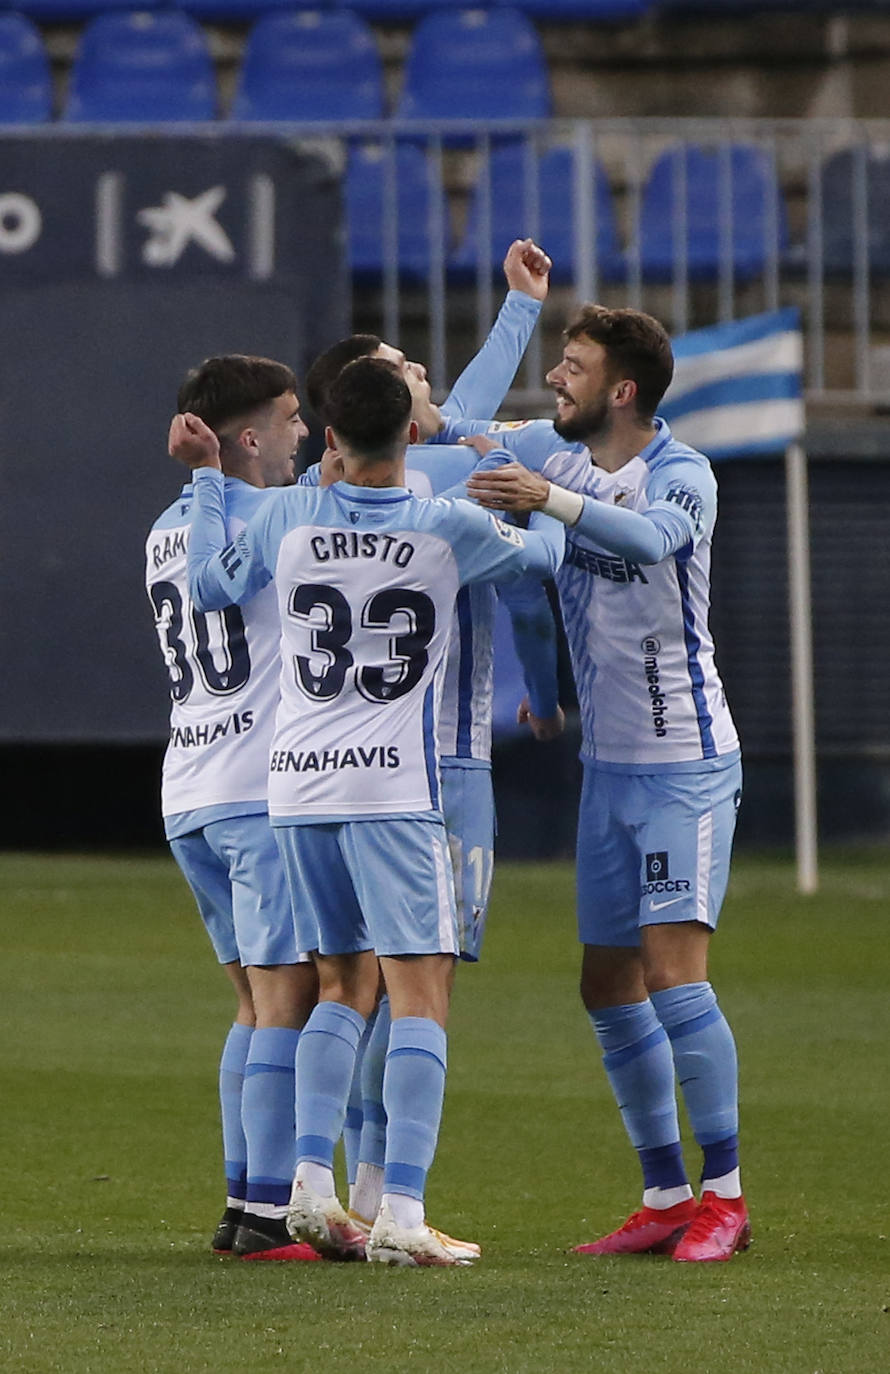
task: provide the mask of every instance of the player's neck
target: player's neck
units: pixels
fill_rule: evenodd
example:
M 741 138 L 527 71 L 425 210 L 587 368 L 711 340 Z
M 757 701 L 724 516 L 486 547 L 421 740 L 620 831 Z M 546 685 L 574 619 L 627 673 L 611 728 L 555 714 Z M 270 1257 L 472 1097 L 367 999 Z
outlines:
M 378 488 L 405 487 L 405 464 L 403 455 L 391 460 L 372 462 L 357 456 L 343 454 L 343 480 L 351 485 L 363 487 Z
M 655 438 L 656 430 L 653 424 L 633 425 L 613 427 L 607 436 L 591 436 L 588 443 L 594 465 L 610 473 L 616 472 L 637 456 Z

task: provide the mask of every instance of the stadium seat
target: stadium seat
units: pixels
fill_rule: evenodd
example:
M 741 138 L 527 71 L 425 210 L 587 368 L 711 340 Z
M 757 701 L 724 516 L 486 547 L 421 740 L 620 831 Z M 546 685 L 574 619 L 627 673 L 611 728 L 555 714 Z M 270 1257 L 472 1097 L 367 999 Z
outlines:
M 404 86 L 397 112 L 400 118 L 443 120 L 541 119 L 550 116 L 551 102 L 546 63 L 536 31 L 528 19 L 511 8 L 492 10 L 452 10 L 429 14 L 416 27 L 405 68 Z
M 249 23 L 270 12 L 308 10 L 318 11 L 333 9 L 336 0 L 177 0 L 176 7 L 201 21 L 228 23 Z
M 890 150 L 885 146 L 859 150 L 844 149 L 828 159 L 821 171 L 822 233 L 824 269 L 827 273 L 849 275 L 854 265 L 855 222 L 858 178 L 865 171 L 867 232 L 863 241 L 867 245 L 869 266 L 872 272 L 890 274 Z
M 26 15 L 39 24 L 49 24 L 78 22 L 109 11 L 132 11 L 134 0 L 0 0 L 0 9 L 9 8 Z M 139 7 L 143 9 L 154 9 L 160 6 L 162 0 L 145 0 Z
M 265 15 L 252 28 L 247 39 L 231 118 L 249 120 L 328 120 L 379 119 L 383 113 L 383 78 L 380 58 L 373 32 L 364 20 L 349 12 L 300 11 Z
M 52 103 L 52 87 L 49 63 L 41 34 L 32 22 L 17 13 L 0 14 L 0 124 L 17 124 L 47 121 L 51 117 Z
M 350 150 L 345 185 L 349 264 L 355 278 L 377 281 L 383 273 L 386 248 L 384 226 L 388 206 L 385 190 L 387 179 L 387 153 L 380 144 L 360 144 Z M 395 147 L 397 234 L 397 265 L 400 276 L 410 280 L 425 280 L 429 274 L 430 250 L 428 227 L 430 188 L 426 157 L 420 149 L 410 143 L 397 143 Z
M 506 249 L 515 238 L 534 234 L 553 260 L 552 280 L 563 283 L 573 280 L 576 260 L 573 210 L 575 169 L 573 149 L 566 147 L 551 148 L 530 164 L 537 182 L 527 186 L 526 150 L 521 146 L 514 144 L 492 150 L 489 166 L 491 218 L 490 250 L 485 263 L 491 273 L 499 273 Z M 600 277 L 612 281 L 623 276 L 623 258 L 618 239 L 611 190 L 604 169 L 597 162 L 593 169 L 594 191 L 592 208 L 595 226 L 594 260 Z M 454 275 L 478 270 L 480 223 L 484 192 L 483 168 L 471 202 L 465 237 L 448 265 Z M 537 190 L 537 225 L 533 221 L 529 204 Z
M 632 22 L 653 7 L 655 0 L 493 0 L 494 5 L 509 5 L 535 19 L 548 23 L 583 21 L 595 23 L 623 23 Z
M 202 121 L 214 118 L 216 110 L 216 92 L 214 71 L 205 34 L 195 21 L 176 10 L 99 15 L 85 27 L 71 70 L 71 86 L 65 118 L 70 121 Z
M 722 152 L 692 145 L 668 150 L 655 161 L 643 190 L 639 232 L 643 276 L 650 281 L 669 281 L 675 274 L 680 254 L 675 252 L 674 223 L 685 172 L 686 257 L 688 276 L 691 281 L 713 281 L 719 274 L 722 246 L 720 217 L 724 199 L 728 197 L 732 217 L 731 258 L 734 274 L 737 280 L 753 279 L 762 272 L 772 250 L 782 255 L 788 248 L 787 213 L 771 160 L 760 148 L 744 145 L 730 145 L 728 162 Z M 771 227 L 771 208 L 775 204 L 775 225 Z
M 359 14 L 372 23 L 396 23 L 413 22 L 429 13 L 438 9 L 454 9 L 456 0 L 334 0 L 335 4 Z M 489 4 L 492 0 L 480 0 L 480 8 L 485 4 Z

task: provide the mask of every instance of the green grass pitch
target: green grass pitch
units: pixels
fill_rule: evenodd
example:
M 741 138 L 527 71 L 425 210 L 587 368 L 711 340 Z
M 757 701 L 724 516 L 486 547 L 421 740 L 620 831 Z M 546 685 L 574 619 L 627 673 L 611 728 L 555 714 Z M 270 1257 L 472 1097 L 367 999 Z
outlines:
M 739 1042 L 742 1071 L 743 1173 L 755 1231 L 752 1249 L 725 1265 L 683 1266 L 653 1257 L 594 1261 L 567 1254 L 570 1246 L 616 1225 L 638 1200 L 639 1181 L 578 1000 L 571 869 L 566 865 L 500 866 L 483 964 L 459 971 L 452 1021 L 446 1114 L 427 1201 L 432 1222 L 484 1244 L 480 1266 L 452 1271 L 392 1271 L 371 1266 L 245 1264 L 214 1259 L 206 1249 L 222 1200 L 215 1090 L 216 1061 L 232 1006 L 175 866 L 165 858 L 0 856 L 2 899 L 2 1273 L 0 1277 L 0 1370 L 89 1374 L 372 1370 L 560 1374 L 564 1371 L 843 1374 L 890 1370 L 890 1213 L 887 1205 L 890 874 L 884 853 L 827 855 L 818 897 L 795 895 L 792 864 L 779 858 L 739 858 L 713 952 L 712 975 Z

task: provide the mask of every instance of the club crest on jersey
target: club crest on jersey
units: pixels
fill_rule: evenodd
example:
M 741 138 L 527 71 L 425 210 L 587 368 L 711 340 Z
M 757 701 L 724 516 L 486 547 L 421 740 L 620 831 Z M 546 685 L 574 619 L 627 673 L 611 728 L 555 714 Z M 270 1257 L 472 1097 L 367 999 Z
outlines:
M 501 538 L 519 548 L 525 547 L 521 532 L 515 526 L 507 524 L 495 516 L 491 516 L 492 520 Z
M 349 518 L 351 523 L 356 524 L 360 517 L 360 512 L 356 511 L 349 511 Z
M 616 506 L 624 505 L 633 494 L 632 489 L 619 488 L 614 492 L 613 499 L 613 504 Z

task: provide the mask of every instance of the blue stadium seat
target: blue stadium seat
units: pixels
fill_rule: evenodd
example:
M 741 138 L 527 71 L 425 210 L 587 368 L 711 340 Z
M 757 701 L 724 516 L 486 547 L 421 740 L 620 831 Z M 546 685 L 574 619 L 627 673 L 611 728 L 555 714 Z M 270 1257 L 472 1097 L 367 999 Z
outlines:
M 176 7 L 202 21 L 226 23 L 249 23 L 269 12 L 307 10 L 330 10 L 335 6 L 335 0 L 176 0 Z
M 513 144 L 492 150 L 489 166 L 491 218 L 490 249 L 486 261 L 489 271 L 498 274 L 507 248 L 515 238 L 534 235 L 553 260 L 552 280 L 563 283 L 573 280 L 576 259 L 573 211 L 574 193 L 574 151 L 569 147 L 554 147 L 533 160 L 532 184 L 525 184 L 528 174 L 525 148 Z M 595 228 L 595 261 L 600 278 L 618 281 L 623 275 L 623 258 L 618 239 L 611 188 L 603 168 L 598 163 L 593 166 L 593 213 Z M 480 225 L 484 188 L 484 169 L 471 201 L 466 232 L 449 265 L 453 275 L 477 271 Z M 528 202 L 535 189 L 537 193 L 537 226 L 533 225 Z
M 231 113 L 232 119 L 259 120 L 328 120 L 379 119 L 383 113 L 383 82 L 381 62 L 373 32 L 364 20 L 348 12 L 301 11 L 266 15 L 252 27 L 245 47 L 237 91 Z
M 65 118 L 70 121 L 202 121 L 214 118 L 216 111 L 216 91 L 214 71 L 205 34 L 195 21 L 176 10 L 100 15 L 85 27 L 71 70 L 71 86 Z
M 397 116 L 407 119 L 540 119 L 551 115 L 551 101 L 546 63 L 536 31 L 528 19 L 511 8 L 492 10 L 459 10 L 431 13 L 417 25 L 406 63 L 404 85 Z
M 654 6 L 657 0 L 493 0 L 493 4 L 512 6 L 533 18 L 548 23 L 583 21 L 598 23 L 631 23 Z
M 736 280 L 751 279 L 761 274 L 772 250 L 784 255 L 789 245 L 786 208 L 771 160 L 760 148 L 744 145 L 729 146 L 729 186 L 725 182 L 727 161 L 719 151 L 692 146 L 667 150 L 655 161 L 643 190 L 640 220 L 640 246 L 643 276 L 650 281 L 668 281 L 675 275 L 674 215 L 679 206 L 685 167 L 685 200 L 687 268 L 690 281 L 715 280 L 720 270 L 721 240 L 720 215 L 725 196 L 729 196 L 732 218 L 732 263 Z M 776 225 L 771 229 L 771 208 L 775 204 Z
M 866 239 L 870 270 L 882 274 L 890 274 L 890 152 L 873 149 L 845 149 L 830 157 L 822 168 L 821 178 L 823 260 L 825 271 L 830 274 L 850 275 L 854 265 L 855 219 L 858 181 L 863 171 L 866 179 L 867 230 Z
M 386 248 L 384 230 L 387 205 L 385 188 L 387 179 L 386 151 L 378 144 L 360 144 L 350 149 L 345 186 L 349 262 L 354 278 L 377 281 L 383 273 Z M 430 257 L 428 226 L 430 191 L 426 156 L 413 144 L 400 143 L 395 146 L 397 233 L 397 263 L 400 277 L 410 280 L 425 280 L 429 275 Z
M 359 14 L 374 23 L 396 23 L 413 22 L 438 9 L 454 9 L 455 0 L 332 0 L 335 4 Z M 480 0 L 479 8 L 491 3 L 491 0 Z
M 52 86 L 49 64 L 43 40 L 37 28 L 27 19 L 16 13 L 0 14 L 0 124 L 44 122 L 51 117 L 52 103 Z
M 0 9 L 10 8 L 26 15 L 38 23 L 65 23 L 78 22 L 109 11 L 132 11 L 134 0 L 0 0 Z M 144 0 L 139 8 L 150 9 L 158 8 L 163 0 Z

